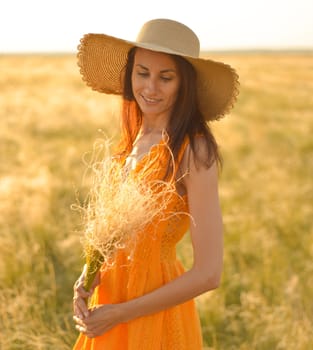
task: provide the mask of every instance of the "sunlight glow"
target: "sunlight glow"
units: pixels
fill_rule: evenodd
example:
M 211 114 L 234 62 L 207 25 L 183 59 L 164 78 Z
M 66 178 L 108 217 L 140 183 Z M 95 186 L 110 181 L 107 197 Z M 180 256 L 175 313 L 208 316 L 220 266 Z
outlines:
M 171 1 L 160 0 L 152 6 L 141 0 L 136 0 L 129 2 L 120 0 L 108 2 L 101 0 L 78 1 L 50 0 L 46 1 L 38 0 L 4 0 L 0 14 L 0 53 L 13 52 L 74 52 L 82 35 L 89 32 L 105 33 L 130 40 L 134 40 L 139 29 L 144 22 L 153 18 L 171 18 L 182 22 L 189 26 L 196 32 L 200 39 L 202 50 L 252 49 L 313 49 L 313 28 L 311 16 L 313 12 L 313 1 L 309 0 L 252 0 L 239 0 L 235 1 L 225 0 L 215 1 L 201 0 L 185 1 L 175 0 Z

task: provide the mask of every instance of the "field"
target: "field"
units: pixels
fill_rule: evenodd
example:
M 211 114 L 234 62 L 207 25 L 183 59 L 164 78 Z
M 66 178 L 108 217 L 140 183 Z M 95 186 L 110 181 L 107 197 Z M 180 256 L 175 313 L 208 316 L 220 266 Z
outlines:
M 212 125 L 224 158 L 224 165 L 220 180 L 220 193 L 225 229 L 225 258 L 223 278 L 220 288 L 197 298 L 206 349 L 225 350 L 266 350 L 277 349 L 304 350 L 313 349 L 313 209 L 313 55 L 309 53 L 255 53 L 227 54 L 215 54 L 214 58 L 226 61 L 238 69 L 241 79 L 241 91 L 236 107 L 230 116 Z M 82 252 L 78 233 L 81 217 L 70 207 L 78 198 L 83 199 L 88 187 L 88 177 L 83 177 L 86 168 L 82 156 L 91 150 L 94 141 L 104 135 L 114 140 L 119 136 L 118 99 L 90 91 L 81 81 L 74 56 L 68 55 L 0 56 L 0 121 L 0 314 L 0 350 L 70 350 L 77 335 L 72 322 L 72 286 L 83 265 Z M 178 247 L 178 253 L 188 269 L 191 262 L 189 238 L 187 234 Z

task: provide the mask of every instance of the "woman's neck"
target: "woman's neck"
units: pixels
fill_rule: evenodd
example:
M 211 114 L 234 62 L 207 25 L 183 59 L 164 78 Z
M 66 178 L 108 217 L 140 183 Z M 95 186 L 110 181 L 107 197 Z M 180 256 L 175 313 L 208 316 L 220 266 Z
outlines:
M 157 134 L 160 135 L 167 130 L 164 128 L 154 127 L 142 126 L 139 131 L 139 134 L 142 135 L 154 134 L 157 135 Z
M 166 131 L 167 125 L 167 118 L 156 118 L 154 117 L 150 118 L 146 116 L 144 116 L 142 120 L 142 124 L 139 133 L 144 135 L 145 134 L 161 134 Z

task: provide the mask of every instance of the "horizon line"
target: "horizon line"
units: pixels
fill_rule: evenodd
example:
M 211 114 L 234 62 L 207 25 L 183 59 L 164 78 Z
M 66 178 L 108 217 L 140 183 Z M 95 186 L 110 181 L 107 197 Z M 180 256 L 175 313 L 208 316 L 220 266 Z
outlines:
M 261 48 L 229 48 L 221 49 L 223 48 L 217 49 L 219 48 L 212 49 L 206 48 L 200 49 L 200 56 L 206 54 L 213 53 L 211 54 L 220 53 L 277 53 L 282 52 L 289 53 L 287 52 L 294 53 L 313 53 L 313 47 L 285 47 L 279 48 L 267 47 Z M 76 55 L 77 53 L 76 51 L 58 50 L 54 50 L 48 51 L 44 50 L 42 51 L 36 50 L 32 51 L 30 50 L 28 51 L 12 51 L 0 52 L 0 56 L 19 55 Z

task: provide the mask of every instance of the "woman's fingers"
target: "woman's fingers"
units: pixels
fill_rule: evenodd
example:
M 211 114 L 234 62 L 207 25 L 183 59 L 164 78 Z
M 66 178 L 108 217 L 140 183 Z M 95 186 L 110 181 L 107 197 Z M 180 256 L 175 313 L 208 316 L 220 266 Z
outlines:
M 87 305 L 86 300 L 90 297 L 90 293 L 85 290 L 82 285 L 78 284 L 74 289 L 73 305 L 74 315 L 75 315 L 82 318 L 88 316 L 89 314 Z
M 89 316 L 81 319 L 74 317 L 74 321 L 76 322 L 76 329 L 88 337 L 92 337 L 99 336 L 108 331 L 115 326 L 120 323 L 120 312 L 117 312 L 118 305 L 113 305 L 107 304 L 105 305 L 97 305 L 93 307 L 93 308 L 89 310 Z
M 73 318 L 76 324 L 75 327 L 79 332 L 84 334 L 88 337 L 93 337 L 93 333 L 89 331 L 86 325 L 83 321 L 83 320 L 75 316 Z
M 76 330 L 90 338 L 100 335 L 103 333 L 103 330 L 99 330 L 97 329 L 98 327 L 92 323 L 90 323 L 88 319 L 82 319 L 78 317 L 74 316 L 73 318 L 76 324 L 75 326 Z
M 88 316 L 89 314 L 88 308 L 86 303 L 85 299 L 84 299 L 80 297 L 74 297 L 73 300 L 73 307 L 74 315 L 82 319 L 83 318 Z
M 84 285 L 80 285 L 75 289 L 74 290 L 74 295 L 77 295 L 83 298 L 87 298 L 90 297 L 91 293 L 85 290 L 83 286 Z
M 83 327 L 85 326 L 83 320 L 81 318 L 74 315 L 73 318 L 73 319 L 75 322 L 77 326 Z

